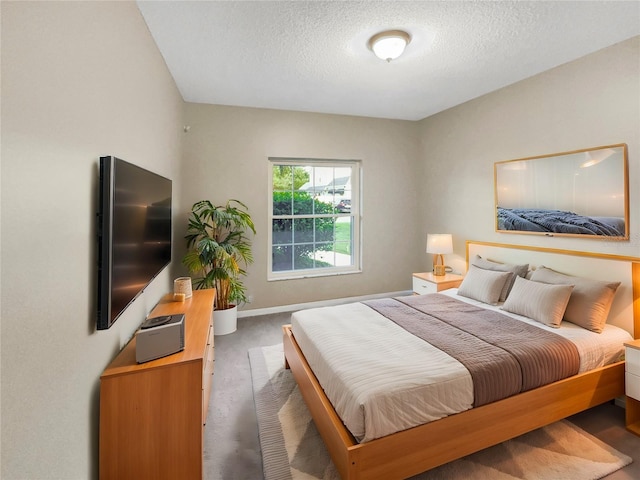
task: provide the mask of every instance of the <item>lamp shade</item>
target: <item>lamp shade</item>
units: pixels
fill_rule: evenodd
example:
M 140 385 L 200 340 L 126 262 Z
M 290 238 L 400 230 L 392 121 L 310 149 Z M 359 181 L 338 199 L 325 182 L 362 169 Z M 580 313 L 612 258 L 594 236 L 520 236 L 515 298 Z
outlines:
M 437 254 L 449 254 L 453 253 L 452 234 L 427 234 L 427 240 L 426 253 Z

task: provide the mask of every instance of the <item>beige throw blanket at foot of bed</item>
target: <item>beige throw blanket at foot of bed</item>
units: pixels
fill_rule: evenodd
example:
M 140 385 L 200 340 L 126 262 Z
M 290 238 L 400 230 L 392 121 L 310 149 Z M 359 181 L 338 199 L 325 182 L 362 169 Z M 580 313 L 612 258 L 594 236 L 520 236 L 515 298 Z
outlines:
M 475 407 L 489 403 L 575 375 L 579 371 L 580 361 L 578 350 L 572 342 L 560 336 L 493 311 L 484 309 L 441 294 L 382 299 L 364 302 L 369 306 L 414 335 L 437 347 L 462 363 L 473 377 Z

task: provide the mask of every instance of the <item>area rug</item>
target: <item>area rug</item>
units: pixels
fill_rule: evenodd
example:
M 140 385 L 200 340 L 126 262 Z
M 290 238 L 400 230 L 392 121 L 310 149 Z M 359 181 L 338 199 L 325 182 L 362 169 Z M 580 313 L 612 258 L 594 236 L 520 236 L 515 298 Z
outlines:
M 470 479 L 503 480 L 592 480 L 599 479 L 631 463 L 631 458 L 619 452 L 567 421 L 561 421 L 413 477 L 412 480 L 466 480 Z M 281 345 L 250 349 L 249 354 L 265 480 L 336 480 L 340 478 L 317 431 L 291 373 L 283 368 L 283 350 Z

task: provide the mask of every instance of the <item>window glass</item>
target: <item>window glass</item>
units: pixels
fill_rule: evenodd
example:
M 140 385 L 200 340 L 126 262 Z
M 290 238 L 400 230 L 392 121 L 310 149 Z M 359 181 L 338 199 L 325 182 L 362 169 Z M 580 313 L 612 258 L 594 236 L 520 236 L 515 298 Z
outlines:
M 291 278 L 356 272 L 360 271 L 359 252 L 359 214 L 360 166 L 358 161 L 270 158 L 270 191 L 269 214 L 272 227 L 269 236 L 271 255 L 269 269 L 269 279 Z

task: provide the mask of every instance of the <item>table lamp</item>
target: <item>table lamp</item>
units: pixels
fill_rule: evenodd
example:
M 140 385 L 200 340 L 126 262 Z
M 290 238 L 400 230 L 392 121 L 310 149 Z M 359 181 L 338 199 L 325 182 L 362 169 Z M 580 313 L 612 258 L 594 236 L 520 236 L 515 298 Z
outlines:
M 444 254 L 448 254 L 453 253 L 452 236 L 451 234 L 427 234 L 427 240 L 426 253 L 430 253 L 433 254 L 433 274 L 436 276 L 444 276 L 445 274 Z

